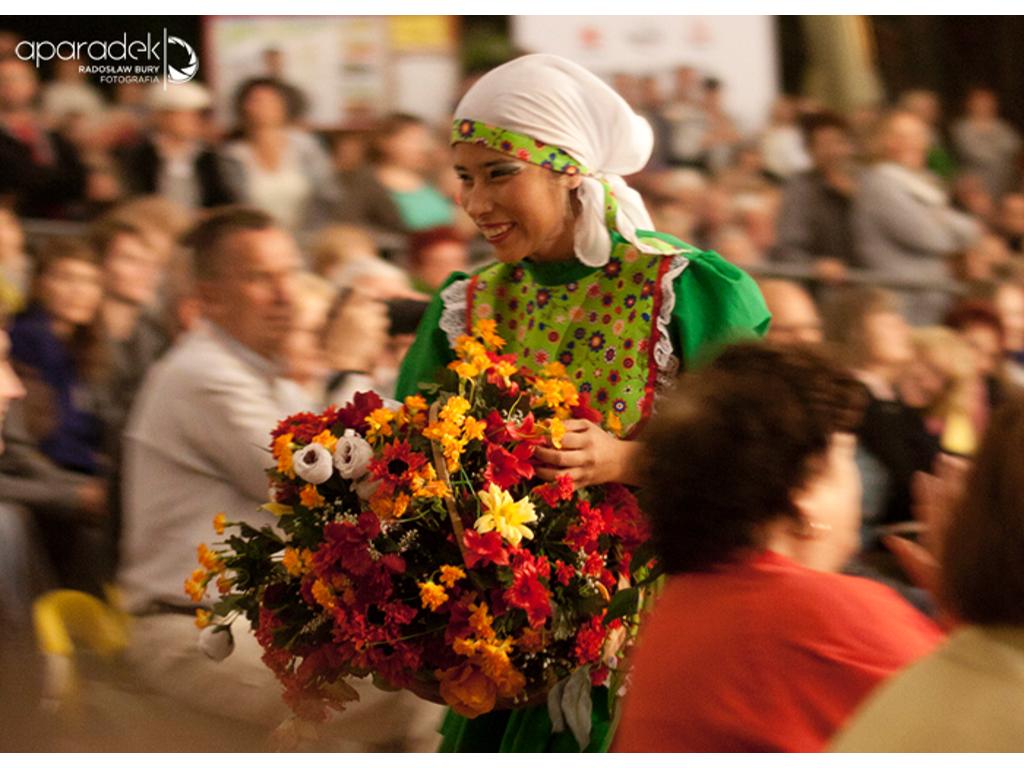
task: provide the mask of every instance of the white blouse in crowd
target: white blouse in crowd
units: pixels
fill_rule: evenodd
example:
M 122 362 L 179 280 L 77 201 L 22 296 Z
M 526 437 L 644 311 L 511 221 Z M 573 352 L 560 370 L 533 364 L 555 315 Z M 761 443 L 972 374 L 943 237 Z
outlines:
M 241 140 L 230 143 L 224 150 L 225 157 L 236 164 L 239 197 L 246 203 L 261 208 L 272 215 L 284 226 L 293 230 L 302 228 L 308 221 L 315 194 L 315 177 L 321 169 L 309 166 L 329 162 L 315 138 L 295 129 L 288 133 L 286 146 L 277 169 L 269 169 L 261 164 L 249 143 Z

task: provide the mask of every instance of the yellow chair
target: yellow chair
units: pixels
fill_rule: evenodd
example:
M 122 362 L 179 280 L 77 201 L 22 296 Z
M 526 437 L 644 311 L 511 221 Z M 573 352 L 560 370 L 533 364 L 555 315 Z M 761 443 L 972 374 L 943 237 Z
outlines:
M 49 592 L 39 597 L 33 604 L 33 618 L 38 646 L 47 661 L 46 688 L 47 698 L 59 706 L 74 705 L 79 692 L 79 674 L 76 665 L 76 652 L 83 651 L 111 661 L 127 647 L 127 615 L 92 595 L 74 590 L 61 589 Z M 116 594 L 109 593 L 116 601 Z

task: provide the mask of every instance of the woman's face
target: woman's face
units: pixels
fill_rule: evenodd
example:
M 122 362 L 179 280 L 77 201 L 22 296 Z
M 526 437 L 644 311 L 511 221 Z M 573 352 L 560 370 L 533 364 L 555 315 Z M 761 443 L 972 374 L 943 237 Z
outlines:
M 832 435 L 828 449 L 820 466 L 820 470 L 794 498 L 797 507 L 807 524 L 808 531 L 797 550 L 797 559 L 805 566 L 827 572 L 838 572 L 859 549 L 860 539 L 862 485 L 855 459 L 857 442 L 854 435 L 847 433 L 837 433 Z
M 102 282 L 102 272 L 98 266 L 86 261 L 70 258 L 61 258 L 51 263 L 39 279 L 39 297 L 46 311 L 58 320 L 76 326 L 87 325 L 92 322 L 100 305 L 103 293 Z
M 906 364 L 913 356 L 909 327 L 901 314 L 895 311 L 884 310 L 870 313 L 864 318 L 864 329 L 870 365 L 899 366 Z
M 484 147 L 466 143 L 457 143 L 454 150 L 455 170 L 461 182 L 458 200 L 494 249 L 496 258 L 505 263 L 515 263 L 529 256 L 541 262 L 572 259 L 575 222 L 570 192 L 581 183 L 580 177 L 557 173 Z
M 419 124 L 408 124 L 389 137 L 379 142 L 378 148 L 387 163 L 417 173 L 427 173 L 437 156 L 438 148 L 431 133 L 427 127 Z
M 950 387 L 951 381 L 948 375 L 931 361 L 928 356 L 923 350 L 919 350 L 912 361 L 905 368 L 899 382 L 899 392 L 903 402 L 913 408 L 926 409 L 935 405 Z
M 107 277 L 107 289 L 109 295 L 127 303 L 138 306 L 149 306 L 156 300 L 163 269 L 163 264 L 158 253 L 144 237 L 128 233 L 122 233 L 113 239 L 108 249 L 104 263 Z
M 247 123 L 254 127 L 276 127 L 288 123 L 288 106 L 282 95 L 275 88 L 267 86 L 256 86 L 248 93 L 244 101 L 243 110 Z

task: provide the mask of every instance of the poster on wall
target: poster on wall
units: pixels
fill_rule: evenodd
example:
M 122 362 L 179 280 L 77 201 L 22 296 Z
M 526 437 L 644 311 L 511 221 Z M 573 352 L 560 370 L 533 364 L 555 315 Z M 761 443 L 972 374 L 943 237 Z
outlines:
M 524 51 L 553 53 L 572 59 L 611 82 L 616 74 L 654 75 L 666 92 L 671 86 L 671 70 L 681 66 L 691 66 L 704 76 L 718 78 L 724 85 L 725 108 L 745 131 L 763 124 L 779 91 L 778 61 L 774 17 L 768 16 L 520 16 L 512 17 L 513 44 Z
M 222 97 L 219 117 L 229 125 L 234 124 L 231 96 L 242 82 L 251 77 L 273 75 L 289 83 L 305 95 L 308 106 L 305 121 L 316 128 L 359 127 L 390 111 L 405 111 L 431 121 L 443 120 L 458 82 L 457 29 L 454 16 L 337 16 L 333 17 L 213 17 L 206 21 L 205 42 L 212 88 Z

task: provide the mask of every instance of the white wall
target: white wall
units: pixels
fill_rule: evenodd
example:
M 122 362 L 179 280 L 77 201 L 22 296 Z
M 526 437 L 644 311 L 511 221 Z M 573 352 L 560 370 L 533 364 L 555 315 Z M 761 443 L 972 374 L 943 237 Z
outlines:
M 671 82 L 669 70 L 679 65 L 689 65 L 724 82 L 726 107 L 744 131 L 750 131 L 764 124 L 772 102 L 780 90 L 774 16 L 520 16 L 512 18 L 513 43 L 525 51 L 553 53 L 572 59 L 608 80 L 617 72 L 636 74 L 664 74 L 663 81 L 666 88 Z

